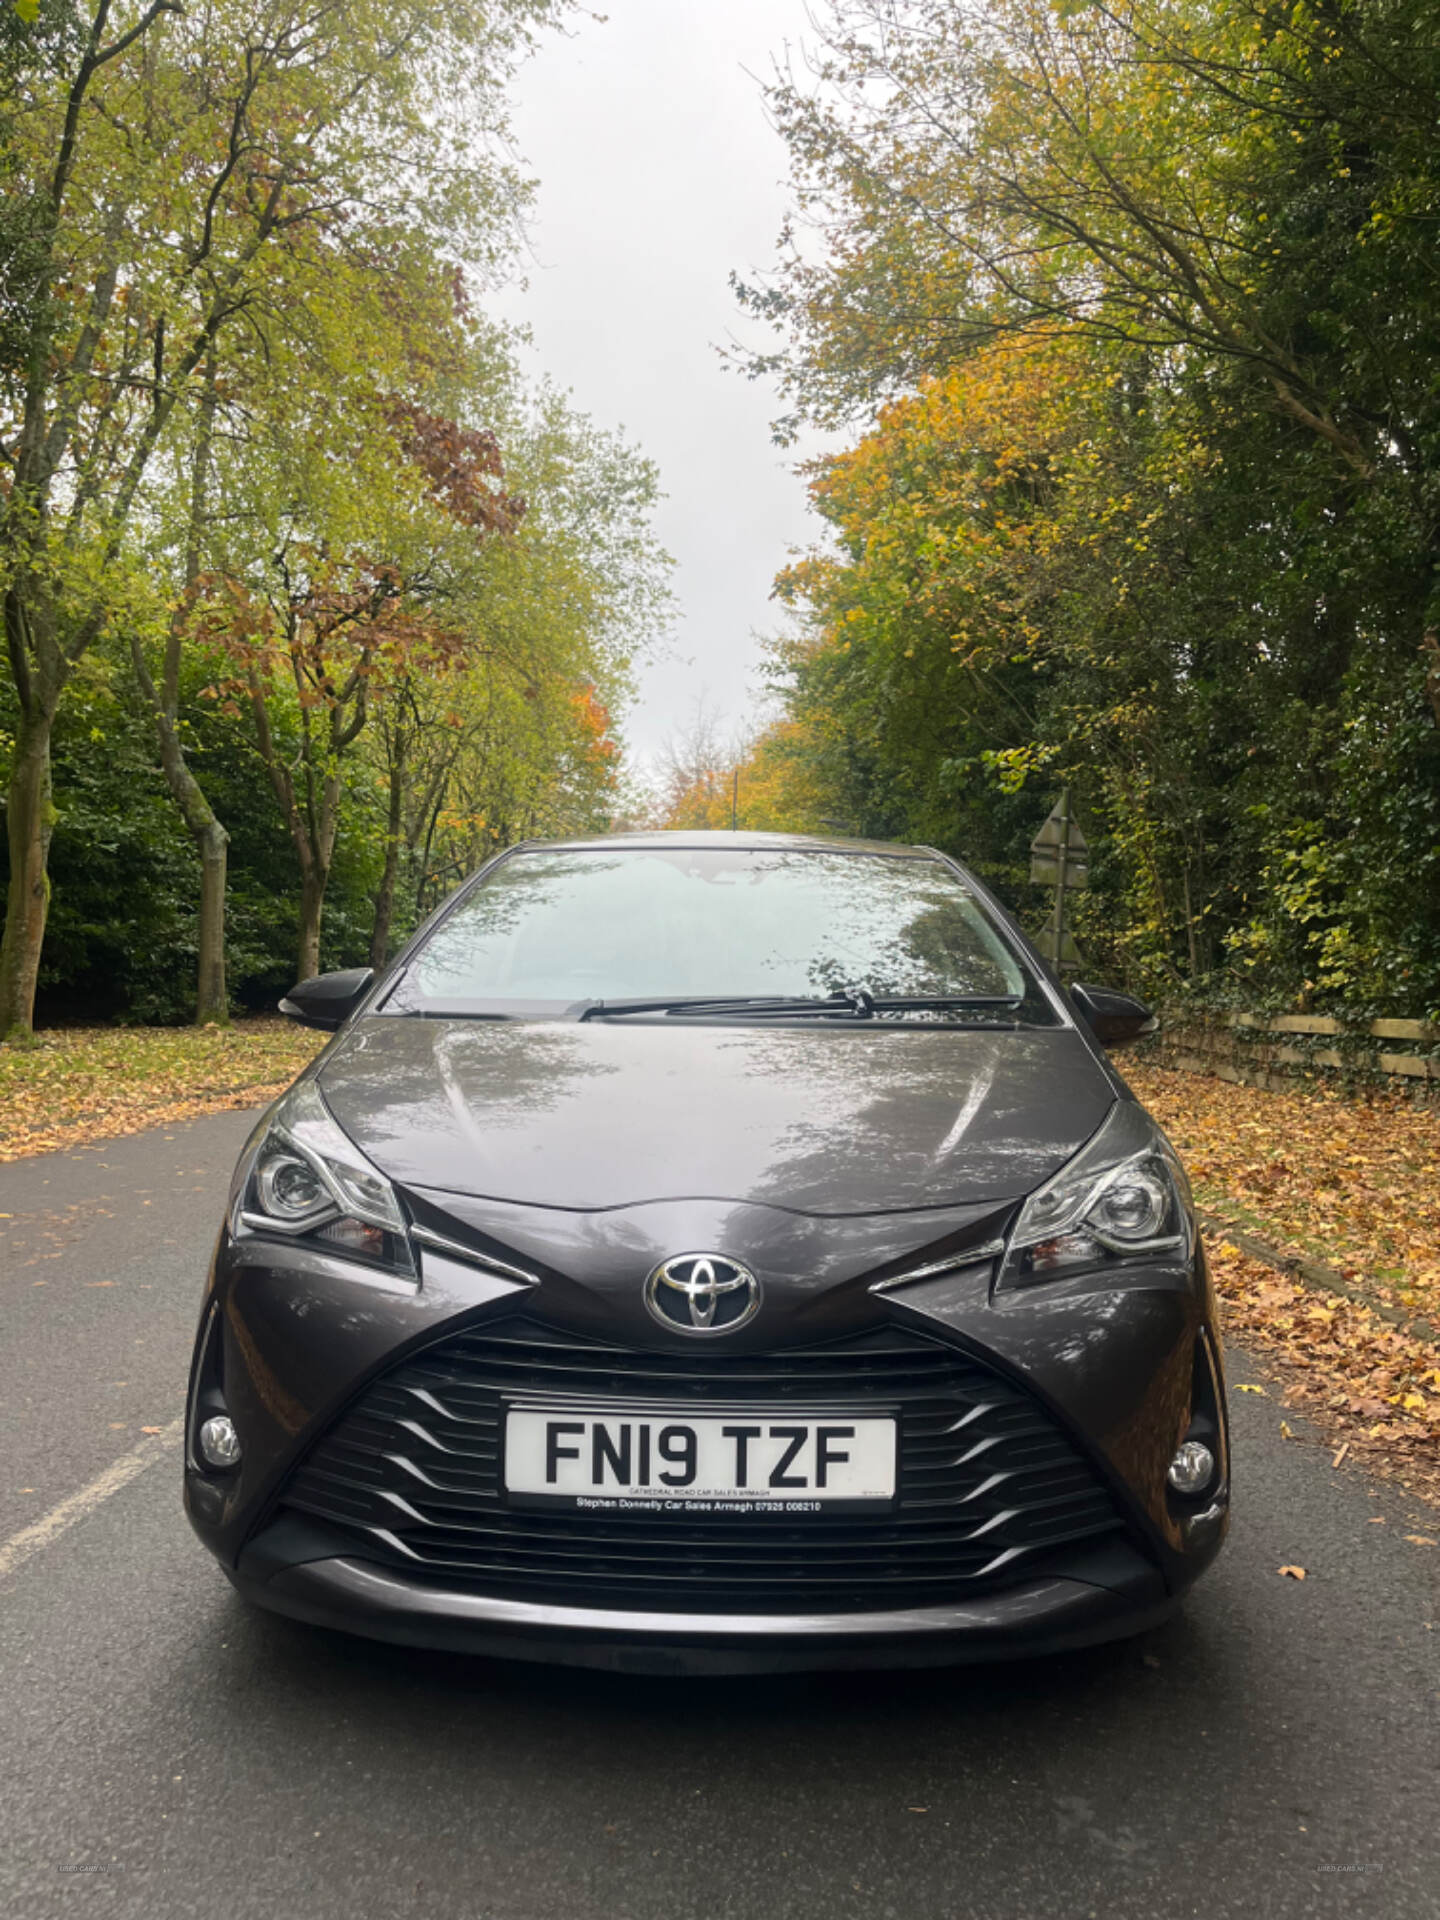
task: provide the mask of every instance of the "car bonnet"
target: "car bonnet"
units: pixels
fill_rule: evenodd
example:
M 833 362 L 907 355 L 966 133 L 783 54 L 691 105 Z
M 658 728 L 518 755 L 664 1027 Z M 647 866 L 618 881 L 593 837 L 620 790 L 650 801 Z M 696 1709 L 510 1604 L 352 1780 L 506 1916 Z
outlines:
M 359 1021 L 323 1061 L 318 1082 L 337 1121 L 385 1174 L 404 1186 L 553 1208 L 595 1210 L 706 1196 L 821 1215 L 864 1214 L 1016 1199 L 1044 1182 L 1094 1133 L 1117 1095 L 1114 1084 L 1084 1040 L 1070 1028 L 995 1030 L 873 1024 L 771 1027 L 683 1022 L 500 1022 L 377 1016 Z

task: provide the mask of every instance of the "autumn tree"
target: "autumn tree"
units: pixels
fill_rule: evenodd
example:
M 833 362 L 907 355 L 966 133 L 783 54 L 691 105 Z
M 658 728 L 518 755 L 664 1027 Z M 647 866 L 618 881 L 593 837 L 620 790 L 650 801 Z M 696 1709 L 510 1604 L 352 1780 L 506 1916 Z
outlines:
M 850 821 L 836 816 L 837 795 L 825 778 L 817 759 L 818 738 L 804 720 L 785 716 L 734 738 L 719 753 L 706 750 L 703 735 L 697 744 L 694 727 L 666 744 L 660 763 L 661 785 L 655 812 L 664 827 L 815 833 L 850 830 Z
M 414 681 L 450 676 L 484 644 L 464 623 L 464 580 L 479 547 L 516 530 L 524 503 L 504 489 L 500 449 L 493 433 L 440 418 L 407 401 L 392 406 L 393 454 L 333 469 L 334 441 L 277 448 L 277 467 L 254 505 L 286 502 L 273 521 L 260 510 L 247 530 L 248 561 L 207 579 L 196 631 L 228 655 L 235 669 L 218 690 L 249 708 L 258 752 L 295 849 L 300 875 L 299 978 L 318 973 L 321 918 L 335 848 L 345 764 L 379 706 L 412 692 Z M 420 479 L 418 491 L 405 485 L 411 471 Z
M 531 399 L 490 395 L 490 411 L 503 422 L 508 480 L 525 500 L 525 512 L 512 536 L 486 545 L 465 581 L 464 618 L 483 641 L 444 682 L 412 676 L 402 697 L 383 706 L 376 725 L 386 826 L 386 858 L 377 895 L 372 957 L 388 950 L 396 912 L 410 925 L 447 884 L 517 838 L 603 830 L 619 802 L 619 751 L 610 714 L 628 695 L 633 669 L 669 618 L 668 557 L 655 543 L 648 524 L 658 485 L 654 467 L 548 392 Z
M 671 732 L 663 744 L 656 768 L 658 813 L 666 828 L 723 828 L 731 824 L 735 772 L 751 744 L 744 733 L 726 727 L 723 716 L 706 695 L 696 702 L 685 726 Z

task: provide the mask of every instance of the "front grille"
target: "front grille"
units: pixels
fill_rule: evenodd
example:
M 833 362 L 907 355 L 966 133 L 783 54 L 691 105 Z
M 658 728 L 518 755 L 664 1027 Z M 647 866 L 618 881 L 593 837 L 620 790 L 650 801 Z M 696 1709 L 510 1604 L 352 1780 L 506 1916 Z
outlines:
M 284 1504 L 348 1530 L 357 1555 L 487 1596 L 599 1607 L 757 1612 L 840 1611 L 922 1606 L 1022 1579 L 1042 1552 L 1110 1535 L 1125 1524 L 1094 1470 L 1032 1395 L 943 1343 L 893 1327 L 821 1345 L 754 1355 L 628 1350 L 515 1317 L 450 1337 L 379 1378 L 312 1450 L 285 1489 Z M 499 1483 L 505 1396 L 515 1392 L 682 1404 L 702 1414 L 707 1405 L 899 1411 L 898 1504 L 882 1514 L 795 1519 L 524 1511 L 507 1508 Z

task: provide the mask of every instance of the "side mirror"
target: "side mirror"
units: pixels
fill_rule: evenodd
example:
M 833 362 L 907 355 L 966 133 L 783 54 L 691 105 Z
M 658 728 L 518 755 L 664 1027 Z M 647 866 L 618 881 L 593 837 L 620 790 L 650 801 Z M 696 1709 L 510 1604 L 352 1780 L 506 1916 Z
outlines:
M 1072 1002 L 1100 1041 L 1109 1048 L 1132 1042 L 1143 1035 L 1155 1031 L 1158 1024 L 1150 1009 L 1140 1001 L 1126 994 L 1095 986 L 1076 984 L 1069 989 Z
M 375 969 L 364 967 L 328 973 L 300 982 L 279 1002 L 278 1011 L 301 1025 L 326 1031 L 336 1031 L 358 1006 L 375 980 Z

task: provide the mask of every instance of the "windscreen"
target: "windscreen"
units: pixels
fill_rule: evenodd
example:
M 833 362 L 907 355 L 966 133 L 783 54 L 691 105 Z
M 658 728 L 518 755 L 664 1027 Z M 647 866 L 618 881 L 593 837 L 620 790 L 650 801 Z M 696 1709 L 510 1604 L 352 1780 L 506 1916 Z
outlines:
M 517 854 L 503 863 L 447 916 L 410 966 L 404 999 L 425 1004 L 524 1001 L 562 1002 L 710 996 L 823 996 L 856 984 L 879 996 L 1023 997 L 1029 984 L 1021 966 L 961 879 L 938 861 L 921 858 L 803 851 L 631 847 Z

